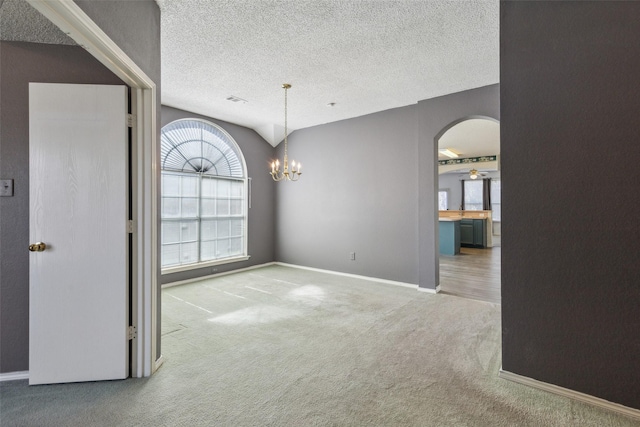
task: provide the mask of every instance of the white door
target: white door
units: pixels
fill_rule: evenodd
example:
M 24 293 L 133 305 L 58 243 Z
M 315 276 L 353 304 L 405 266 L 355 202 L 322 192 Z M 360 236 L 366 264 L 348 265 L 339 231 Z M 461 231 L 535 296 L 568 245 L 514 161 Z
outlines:
M 29 87 L 30 181 L 30 265 L 29 384 L 38 384 L 119 379 L 128 377 L 128 236 L 126 227 L 128 215 L 128 133 L 126 123 L 126 86 L 79 85 L 30 83 Z

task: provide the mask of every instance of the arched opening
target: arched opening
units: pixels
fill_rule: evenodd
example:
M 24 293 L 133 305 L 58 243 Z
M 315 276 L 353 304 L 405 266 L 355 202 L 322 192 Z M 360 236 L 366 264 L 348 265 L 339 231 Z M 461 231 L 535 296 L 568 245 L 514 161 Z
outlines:
M 500 303 L 500 279 L 501 261 L 500 250 L 501 230 L 500 129 L 499 122 L 493 118 L 473 116 L 454 121 L 443 129 L 435 139 L 438 149 L 438 203 L 440 288 L 442 292 L 496 303 Z

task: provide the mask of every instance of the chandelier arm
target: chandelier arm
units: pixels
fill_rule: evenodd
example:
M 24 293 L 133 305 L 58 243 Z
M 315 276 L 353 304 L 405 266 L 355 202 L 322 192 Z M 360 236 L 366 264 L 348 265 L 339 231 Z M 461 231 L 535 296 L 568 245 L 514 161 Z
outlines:
M 296 165 L 294 160 L 292 163 L 291 171 L 289 168 L 288 151 L 288 90 L 292 85 L 285 83 L 281 86 L 285 89 L 284 104 L 284 111 L 285 115 L 284 122 L 284 147 L 283 168 L 281 173 L 278 160 L 272 163 L 270 175 L 271 175 L 274 181 L 280 181 L 284 180 L 291 181 L 295 181 L 299 179 L 301 174 L 300 169 L 301 164 Z

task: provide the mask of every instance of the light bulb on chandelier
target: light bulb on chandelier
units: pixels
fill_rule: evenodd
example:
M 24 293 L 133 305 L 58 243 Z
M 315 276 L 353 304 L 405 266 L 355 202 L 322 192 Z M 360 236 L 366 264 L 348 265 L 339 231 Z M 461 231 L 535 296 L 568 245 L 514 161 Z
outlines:
M 301 164 L 292 160 L 291 165 L 291 169 L 289 169 L 288 155 L 287 134 L 287 90 L 292 86 L 286 83 L 282 85 L 285 91 L 285 95 L 284 110 L 285 114 L 284 127 L 284 148 L 283 169 L 281 173 L 280 168 L 280 164 L 279 159 L 271 163 L 271 170 L 270 174 L 275 181 L 280 181 L 284 180 L 291 181 L 297 181 L 301 175 Z

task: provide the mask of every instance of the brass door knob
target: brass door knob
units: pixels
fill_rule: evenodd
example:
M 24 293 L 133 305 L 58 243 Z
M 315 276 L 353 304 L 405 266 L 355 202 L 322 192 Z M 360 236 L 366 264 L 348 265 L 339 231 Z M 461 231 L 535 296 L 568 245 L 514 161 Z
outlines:
M 42 242 L 37 242 L 37 243 L 29 245 L 29 251 L 34 252 L 41 252 L 45 251 L 46 247 L 46 244 Z

